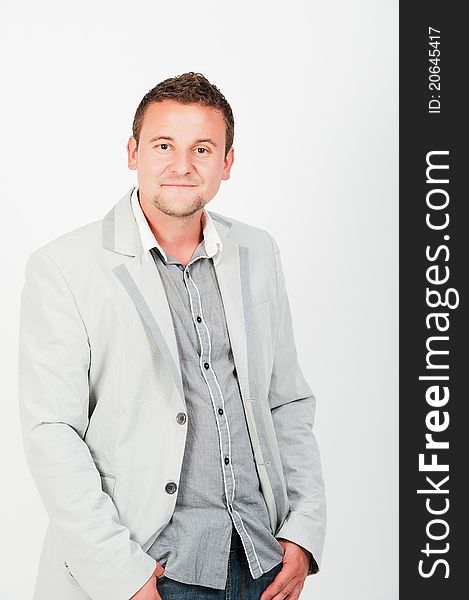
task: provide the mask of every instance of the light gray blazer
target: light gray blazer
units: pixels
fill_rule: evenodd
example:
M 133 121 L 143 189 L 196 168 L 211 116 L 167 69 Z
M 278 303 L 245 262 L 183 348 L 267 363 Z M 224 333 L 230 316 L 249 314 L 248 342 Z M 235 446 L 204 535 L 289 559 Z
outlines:
M 187 429 L 175 420 L 178 412 L 186 412 L 176 340 L 165 292 L 154 261 L 145 259 L 131 207 L 129 190 L 102 219 L 81 227 L 42 246 L 28 257 L 21 300 L 19 347 L 19 397 L 21 422 L 26 459 L 50 520 L 43 545 L 33 600 L 128 600 L 149 578 L 157 563 L 145 552 L 172 517 L 177 494 L 166 492 L 165 485 L 171 481 L 178 485 Z M 315 399 L 299 367 L 278 247 L 268 232 L 209 210 L 224 245 L 216 270 L 257 469 L 273 533 L 308 548 L 320 565 L 326 522 L 325 496 L 319 453 L 313 430 Z

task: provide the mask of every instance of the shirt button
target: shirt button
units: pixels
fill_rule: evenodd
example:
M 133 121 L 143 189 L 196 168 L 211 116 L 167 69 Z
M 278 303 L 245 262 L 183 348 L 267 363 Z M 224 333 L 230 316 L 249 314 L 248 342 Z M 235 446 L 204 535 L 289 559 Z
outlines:
M 186 421 L 186 417 L 185 413 L 181 412 L 179 412 L 176 416 L 177 423 L 180 424 L 184 424 Z
M 202 320 L 200 316 L 197 316 L 196 319 L 198 323 L 199 321 L 199 324 Z
M 224 464 L 229 464 L 230 460 L 229 461 L 229 457 L 225 457 L 224 462 L 226 463 Z
M 209 365 L 210 367 L 209 363 L 205 362 L 204 364 L 204 368 L 207 369 L 209 369 Z
M 222 408 L 218 408 L 218 412 L 221 416 L 223 413 L 224 412 Z
M 186 277 L 189 277 L 189 273 L 190 272 L 186 271 Z
M 172 494 L 176 491 L 177 487 L 176 483 L 174 482 L 170 482 L 165 485 L 165 490 L 168 494 Z

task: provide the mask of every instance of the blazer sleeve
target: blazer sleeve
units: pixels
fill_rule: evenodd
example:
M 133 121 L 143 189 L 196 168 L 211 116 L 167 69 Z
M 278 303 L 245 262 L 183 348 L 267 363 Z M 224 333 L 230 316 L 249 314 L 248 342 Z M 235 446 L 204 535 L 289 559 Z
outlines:
M 28 257 L 21 299 L 19 333 L 19 410 L 25 456 L 39 494 L 58 537 L 71 573 L 85 592 L 94 600 L 127 600 L 140 589 L 153 573 L 156 563 L 130 536 L 129 530 L 120 523 L 116 508 L 109 495 L 102 491 L 100 476 L 84 438 L 88 423 L 89 394 L 88 373 L 91 357 L 91 351 L 86 330 L 70 287 L 56 263 L 42 248 Z
M 285 478 L 290 511 L 275 537 L 293 541 L 311 553 L 310 567 L 308 575 L 318 572 L 320 567 L 326 528 L 326 512 L 325 489 L 318 445 L 313 430 L 316 400 L 304 377 L 298 362 L 290 308 L 278 245 L 271 236 L 274 249 L 276 267 L 278 324 L 274 340 L 275 347 L 274 362 L 269 391 L 269 401 Z

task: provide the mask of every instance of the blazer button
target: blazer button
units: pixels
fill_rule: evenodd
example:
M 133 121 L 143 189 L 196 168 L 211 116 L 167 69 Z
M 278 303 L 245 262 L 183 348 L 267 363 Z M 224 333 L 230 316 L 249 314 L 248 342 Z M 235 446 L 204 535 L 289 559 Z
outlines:
M 170 482 L 165 485 L 165 490 L 168 494 L 172 494 L 176 491 L 177 487 L 176 483 L 174 482 Z
M 177 423 L 180 424 L 184 424 L 186 421 L 186 417 L 185 413 L 181 412 L 179 412 L 176 417 Z

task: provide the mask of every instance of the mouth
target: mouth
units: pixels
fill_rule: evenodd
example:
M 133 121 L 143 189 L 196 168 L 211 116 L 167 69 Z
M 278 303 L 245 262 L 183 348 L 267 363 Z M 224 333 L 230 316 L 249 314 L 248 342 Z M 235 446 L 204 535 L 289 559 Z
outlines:
M 196 185 L 178 184 L 161 184 L 161 187 L 168 187 L 187 188 L 191 188 L 196 187 Z

